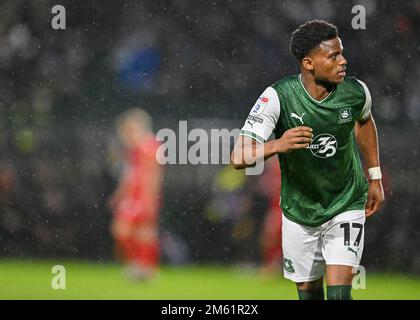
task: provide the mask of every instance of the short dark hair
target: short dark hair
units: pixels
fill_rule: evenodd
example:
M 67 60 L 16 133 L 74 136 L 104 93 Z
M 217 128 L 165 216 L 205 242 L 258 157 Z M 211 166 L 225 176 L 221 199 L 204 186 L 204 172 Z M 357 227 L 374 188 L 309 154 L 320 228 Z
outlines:
M 333 39 L 338 36 L 338 31 L 336 26 L 332 24 L 322 20 L 312 20 L 303 24 L 296 29 L 292 34 L 290 42 L 290 50 L 293 55 L 300 61 L 313 49 L 317 47 L 322 41 L 329 40 Z

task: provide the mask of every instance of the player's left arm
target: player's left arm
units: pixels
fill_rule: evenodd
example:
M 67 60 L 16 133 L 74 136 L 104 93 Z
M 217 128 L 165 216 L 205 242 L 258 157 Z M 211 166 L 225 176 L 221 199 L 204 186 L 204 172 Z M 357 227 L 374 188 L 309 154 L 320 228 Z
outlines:
M 357 120 L 355 124 L 355 137 L 365 163 L 369 170 L 369 185 L 367 202 L 365 209 L 366 217 L 371 216 L 379 210 L 385 200 L 380 171 L 380 164 L 379 155 L 378 138 L 376 125 L 371 113 L 364 119 Z

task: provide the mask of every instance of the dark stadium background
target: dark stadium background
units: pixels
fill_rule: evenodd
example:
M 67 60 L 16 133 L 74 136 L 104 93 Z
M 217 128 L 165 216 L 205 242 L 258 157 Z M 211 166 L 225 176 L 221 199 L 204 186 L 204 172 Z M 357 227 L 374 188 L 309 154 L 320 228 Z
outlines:
M 331 21 L 338 26 L 348 62 L 348 73 L 366 81 L 373 96 L 373 111 L 379 132 L 382 167 L 385 176 L 386 206 L 367 223 L 364 265 L 371 270 L 396 270 L 420 274 L 419 154 L 420 148 L 420 70 L 419 59 L 420 1 L 222 1 L 200 2 L 186 0 L 176 1 L 13 1 L 0 2 L 0 251 L 3 258 L 65 258 L 95 261 L 114 261 L 112 240 L 109 231 L 111 214 L 105 203 L 116 184 L 116 169 L 110 161 L 109 144 L 115 138 L 114 121 L 119 113 L 131 107 L 142 107 L 154 117 L 154 129 L 173 128 L 177 133 L 178 121 L 187 120 L 189 128 L 240 128 L 249 110 L 265 87 L 286 75 L 298 72 L 297 65 L 287 48 L 290 34 L 300 23 L 315 17 Z M 215 189 L 214 180 L 221 165 L 167 165 L 164 189 L 164 202 L 160 223 L 164 262 L 171 264 L 190 263 L 259 263 L 258 239 L 266 206 L 251 176 L 239 191 L 255 204 L 247 214 L 251 225 L 250 231 L 242 237 L 233 236 L 233 227 L 241 222 L 228 215 L 212 216 L 209 212 L 227 199 Z M 67 29 L 63 31 L 51 29 L 51 6 L 63 4 L 67 12 Z M 354 4 L 364 4 L 367 9 L 367 30 L 353 30 L 351 9 Z M 129 64 L 119 63 L 123 56 Z

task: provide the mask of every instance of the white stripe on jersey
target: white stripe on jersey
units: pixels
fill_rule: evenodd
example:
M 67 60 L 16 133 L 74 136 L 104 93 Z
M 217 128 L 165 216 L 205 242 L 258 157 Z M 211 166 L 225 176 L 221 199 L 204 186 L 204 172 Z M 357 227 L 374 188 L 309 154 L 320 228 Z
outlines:
M 360 115 L 360 120 L 366 120 L 370 114 L 371 110 L 372 101 L 369 89 L 363 81 L 356 79 L 363 87 L 364 89 L 366 98 L 364 106 Z

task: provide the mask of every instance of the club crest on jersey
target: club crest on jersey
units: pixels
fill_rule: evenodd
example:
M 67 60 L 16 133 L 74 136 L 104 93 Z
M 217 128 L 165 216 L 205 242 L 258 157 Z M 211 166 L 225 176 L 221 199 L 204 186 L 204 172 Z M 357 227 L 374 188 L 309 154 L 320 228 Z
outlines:
M 311 153 L 315 156 L 322 158 L 328 158 L 334 156 L 336 152 L 338 147 L 336 138 L 332 135 L 327 133 L 323 133 L 318 135 L 313 139 L 311 145 L 306 149 L 310 149 Z
M 269 99 L 267 97 L 261 96 L 256 103 L 252 109 L 250 114 L 255 116 L 261 114 L 265 108 L 267 103 L 268 103 Z
M 343 108 L 339 110 L 339 119 L 338 123 L 340 124 L 345 123 L 353 121 L 352 120 L 351 108 Z

